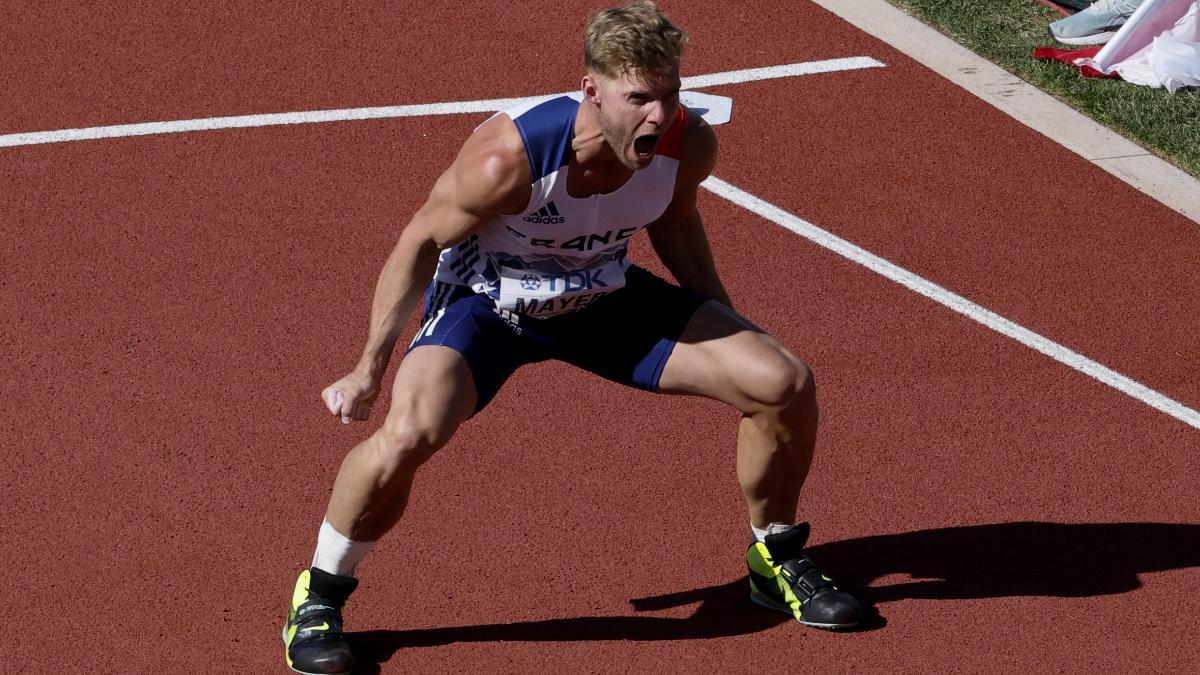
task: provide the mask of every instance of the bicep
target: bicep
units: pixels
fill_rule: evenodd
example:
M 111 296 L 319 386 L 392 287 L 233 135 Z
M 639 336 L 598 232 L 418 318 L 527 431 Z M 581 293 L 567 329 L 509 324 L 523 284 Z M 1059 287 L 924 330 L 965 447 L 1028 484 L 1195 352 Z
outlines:
M 463 240 L 487 218 L 487 214 L 471 208 L 469 203 L 464 204 L 463 196 L 458 193 L 459 186 L 453 166 L 440 176 L 425 202 L 415 215 L 406 230 L 411 231 L 411 235 L 437 244 L 439 249 L 453 245 Z
M 469 140 L 451 166 L 440 176 L 410 227 L 416 226 L 424 236 L 437 243 L 441 249 L 456 244 L 469 236 L 474 229 L 493 217 L 522 207 L 529 197 L 528 173 L 522 147 L 520 154 L 515 154 L 500 141 L 484 133 Z

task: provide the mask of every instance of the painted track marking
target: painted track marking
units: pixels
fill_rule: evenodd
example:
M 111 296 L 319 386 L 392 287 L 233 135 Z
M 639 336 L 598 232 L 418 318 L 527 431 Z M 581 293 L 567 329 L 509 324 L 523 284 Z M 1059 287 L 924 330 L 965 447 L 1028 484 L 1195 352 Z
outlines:
M 841 255 L 946 307 L 1150 406 L 1194 428 L 1200 429 L 1200 413 L 1160 393 L 904 269 L 712 175 L 702 184 L 706 189 L 825 248 Z M 0 135 L 0 147 L 5 147 L 195 131 L 433 115 L 493 112 L 524 102 L 561 95 L 552 94 L 539 96 L 382 107 L 251 115 L 122 125 Z M 682 78 L 682 88 L 688 89 L 848 70 L 884 67 L 883 63 L 869 57 L 851 57 L 718 73 Z
M 701 185 L 706 189 L 829 250 L 834 252 L 948 308 L 1150 406 L 1196 429 L 1200 429 L 1200 413 L 1140 383 L 1051 340 L 1029 330 L 971 301 L 904 269 L 712 175 Z
M 0 135 L 0 147 L 7 147 L 185 132 L 300 124 L 437 115 L 494 112 L 526 102 L 558 96 L 571 92 L 528 97 L 362 108 L 245 115 L 159 122 L 153 122 Z M 724 72 L 681 78 L 682 89 L 695 89 L 712 86 L 886 66 L 873 58 L 860 56 Z

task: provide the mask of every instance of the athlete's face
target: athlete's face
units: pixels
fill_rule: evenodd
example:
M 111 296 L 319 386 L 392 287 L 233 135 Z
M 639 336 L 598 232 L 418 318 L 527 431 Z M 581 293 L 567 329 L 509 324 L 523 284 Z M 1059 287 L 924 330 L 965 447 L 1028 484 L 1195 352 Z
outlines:
M 634 170 L 646 167 L 652 160 L 658 141 L 674 119 L 678 111 L 680 87 L 679 67 L 677 62 L 667 73 L 647 75 L 631 72 L 612 78 L 590 72 L 584 79 L 584 93 L 588 100 L 597 105 L 600 127 L 605 140 L 611 147 L 622 164 Z

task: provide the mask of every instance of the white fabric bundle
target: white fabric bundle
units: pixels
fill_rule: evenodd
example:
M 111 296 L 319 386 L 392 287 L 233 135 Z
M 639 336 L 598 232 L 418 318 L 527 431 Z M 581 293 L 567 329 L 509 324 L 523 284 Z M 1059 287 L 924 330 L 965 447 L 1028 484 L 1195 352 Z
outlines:
M 1076 60 L 1076 65 L 1088 65 L 1107 74 L 1115 72 L 1128 82 L 1151 87 L 1166 87 L 1171 93 L 1185 86 L 1200 86 L 1200 0 L 1146 0 L 1120 30 L 1093 59 Z

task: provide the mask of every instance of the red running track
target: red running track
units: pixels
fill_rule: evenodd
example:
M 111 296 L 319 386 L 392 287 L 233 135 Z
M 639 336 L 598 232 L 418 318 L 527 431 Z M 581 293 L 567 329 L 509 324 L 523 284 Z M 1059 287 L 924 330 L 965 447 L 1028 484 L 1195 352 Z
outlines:
M 736 306 L 814 364 L 824 413 L 818 459 L 801 504 L 814 529 L 815 556 L 872 604 L 880 617 L 860 633 L 818 633 L 750 607 L 742 584 L 746 518 L 733 474 L 734 414 L 716 404 L 630 392 L 559 365 L 529 367 L 422 472 L 409 515 L 360 568 L 364 583 L 347 612 L 369 672 L 866 671 L 1197 671 L 1200 622 L 1187 600 L 1200 592 L 1198 431 L 707 193 L 700 204 Z M 6 268 L 0 301 L 9 403 L 2 430 L 7 629 L 0 641 L 4 672 L 283 672 L 278 629 L 295 571 L 306 563 L 340 456 L 370 428 L 344 428 L 322 413 L 316 393 L 357 357 L 377 268 L 433 179 L 482 115 L 220 131 L 0 149 L 0 215 Z M 694 36 L 684 75 L 848 56 L 873 56 L 887 68 L 711 88 L 736 100 L 733 123 L 720 127 L 719 177 L 1196 409 L 1199 405 L 1200 228 L 809 3 L 750 2 L 704 8 L 668 2 L 667 9 Z M 591 3 L 465 3 L 419 13 L 405 5 L 169 9 L 146 2 L 85 11 L 66 3 L 0 11 L 0 58 L 8 66 L 0 133 L 240 114 L 503 97 L 567 90 L 579 79 L 579 31 Z

